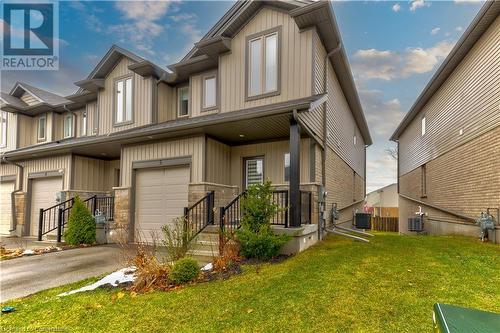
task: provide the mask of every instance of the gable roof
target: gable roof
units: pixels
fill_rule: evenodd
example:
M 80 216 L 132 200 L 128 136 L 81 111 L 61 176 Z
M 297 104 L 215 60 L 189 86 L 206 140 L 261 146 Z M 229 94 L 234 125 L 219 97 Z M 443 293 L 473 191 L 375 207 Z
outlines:
M 389 139 L 396 142 L 407 127 L 418 114 L 421 110 L 453 72 L 484 33 L 500 14 L 500 1 L 486 1 L 486 2 L 467 29 L 430 80 L 408 112 Z
M 262 6 L 268 6 L 287 11 L 295 21 L 300 29 L 315 27 L 328 53 L 340 46 L 338 51 L 331 55 L 330 60 L 340 84 L 366 145 L 371 145 L 372 141 L 353 78 L 346 53 L 342 46 L 342 41 L 333 10 L 329 1 L 293 0 L 291 1 L 237 1 L 224 15 L 191 50 L 179 63 L 169 66 L 174 71 L 181 73 L 183 68 L 194 64 L 207 67 L 213 64 L 213 58 L 206 54 L 216 49 L 223 50 L 228 47 L 229 42 L 225 39 L 234 37 L 240 30 L 258 11 Z M 208 50 L 201 49 L 209 46 L 214 46 Z
M 71 103 L 69 100 L 61 96 L 45 90 L 30 85 L 24 82 L 17 81 L 11 90 L 10 95 L 16 98 L 20 98 L 24 92 L 26 92 L 38 99 L 41 103 L 45 103 L 49 105 L 53 106 Z

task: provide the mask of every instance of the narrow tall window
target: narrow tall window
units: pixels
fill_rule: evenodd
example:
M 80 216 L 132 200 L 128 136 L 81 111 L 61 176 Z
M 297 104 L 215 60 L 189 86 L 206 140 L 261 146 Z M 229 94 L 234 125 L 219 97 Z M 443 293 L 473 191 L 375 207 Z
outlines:
M 68 138 L 73 136 L 73 116 L 72 114 L 68 114 L 64 116 L 63 129 L 63 136 L 64 138 Z
M 285 182 L 289 182 L 290 178 L 290 153 L 285 153 L 284 156 L 284 180 Z
M 46 117 L 45 115 L 38 117 L 37 136 L 38 141 L 44 141 L 46 138 Z
M 86 111 L 82 113 L 82 121 L 81 136 L 86 136 L 87 134 L 87 113 Z
M 7 143 L 7 113 L 3 111 L 0 111 L 0 147 L 6 147 Z
M 357 137 L 355 134 L 353 137 L 353 143 L 355 147 L 357 144 Z
M 132 121 L 132 95 L 133 91 L 132 84 L 132 78 L 130 77 L 115 81 L 115 123 L 118 124 Z
M 189 112 L 189 88 L 187 85 L 186 87 L 182 87 L 178 89 L 178 116 L 181 117 L 187 116 Z
M 279 75 L 279 30 L 275 30 L 255 37 L 249 37 L 247 48 L 248 61 L 247 59 L 248 87 L 247 96 L 251 97 L 273 93 L 278 91 Z
M 426 166 L 425 164 L 421 166 L 421 197 L 426 197 L 427 195 L 427 190 L 426 185 L 427 181 L 426 174 Z
M 205 77 L 203 81 L 203 109 L 215 108 L 216 104 L 216 78 L 215 76 L 211 76 L 209 77 Z
M 426 133 L 426 118 L 425 116 L 421 118 L 421 136 L 424 136 Z
M 1 111 L 0 112 L 0 147 L 6 147 L 7 145 L 7 112 Z
M 263 168 L 263 164 L 264 160 L 261 156 L 257 158 L 250 158 L 245 160 L 245 188 L 251 185 L 255 184 L 259 184 L 264 181 Z

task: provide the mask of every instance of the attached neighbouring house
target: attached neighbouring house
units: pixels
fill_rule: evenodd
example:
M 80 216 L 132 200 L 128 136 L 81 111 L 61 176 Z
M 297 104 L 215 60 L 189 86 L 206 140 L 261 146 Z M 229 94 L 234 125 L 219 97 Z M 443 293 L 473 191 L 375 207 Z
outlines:
M 366 195 L 364 211 L 371 213 L 375 217 L 398 217 L 398 200 L 397 183 L 394 183 L 378 189 L 374 191 L 370 192 Z
M 424 214 L 424 229 L 431 234 L 457 234 L 479 236 L 479 229 L 473 222 L 489 208 L 498 225 L 497 211 L 500 207 L 500 7 L 499 1 L 488 1 L 483 7 L 426 87 L 390 139 L 398 142 L 399 216 L 401 233 L 408 232 L 408 219 L 416 216 L 420 206 Z M 500 232 L 497 225 L 496 230 L 498 241 Z
M 365 191 L 365 149 L 372 143 L 331 7 L 328 2 L 286 1 L 252 2 L 236 3 L 181 61 L 170 66 L 168 71 L 120 47 L 113 45 L 87 78 L 74 83 L 80 88 L 75 94 L 63 97 L 23 83 L 17 83 L 10 92 L 2 95 L 2 163 L 0 167 L 2 194 L 1 233 L 45 238 L 57 232 L 58 220 L 65 220 L 73 196 L 78 193 L 92 209 L 101 209 L 112 221 L 113 233 L 133 242 L 141 238 L 151 241 L 151 234 L 174 218 L 185 215 L 192 221 L 196 232 L 202 232 L 209 223 L 224 228 L 234 227 L 239 221 L 239 196 L 247 186 L 270 179 L 276 188 L 275 201 L 288 210 L 272 220 L 279 232 L 290 232 L 301 238 L 300 250 L 317 241 L 320 236 L 318 225 L 323 218 L 330 224 L 329 211 L 335 202 L 341 213 L 341 221 L 351 221 L 353 210 L 362 208 Z

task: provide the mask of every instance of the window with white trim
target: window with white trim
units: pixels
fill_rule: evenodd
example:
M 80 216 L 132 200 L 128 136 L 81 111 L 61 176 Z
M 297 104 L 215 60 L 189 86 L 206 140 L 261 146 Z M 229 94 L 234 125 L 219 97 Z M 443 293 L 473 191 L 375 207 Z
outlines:
M 290 178 L 290 153 L 285 153 L 284 156 L 284 180 L 285 182 L 289 182 Z
M 188 116 L 189 110 L 189 88 L 190 87 L 187 86 L 178 88 L 178 116 L 181 117 Z
M 64 114 L 63 127 L 63 138 L 68 138 L 73 136 L 73 122 L 74 122 L 73 118 L 73 114 L 66 114 L 65 116 Z
M 421 136 L 424 136 L 426 133 L 426 118 L 425 116 L 421 118 Z
M 38 142 L 39 141 L 44 141 L 46 138 L 46 115 L 43 115 L 38 118 L 37 135 Z
M 216 107 L 217 102 L 216 95 L 216 77 L 215 75 L 213 76 L 208 76 L 204 78 L 203 83 L 203 109 L 207 109 Z
M 87 134 L 87 113 L 85 110 L 82 114 L 81 136 L 86 136 Z
M 272 93 L 278 91 L 278 83 L 279 49 L 278 51 L 279 35 L 277 30 L 268 34 L 266 34 L 253 38 L 248 41 L 248 76 L 248 89 L 247 93 L 248 97 L 257 96 Z
M 264 179 L 263 169 L 264 165 L 264 161 L 263 157 L 257 157 L 245 159 L 245 188 L 251 185 L 263 183 Z
M 7 145 L 7 113 L 3 111 L 0 111 L 0 147 L 6 147 Z
M 133 92 L 132 83 L 132 77 L 129 77 L 121 79 L 115 81 L 115 123 L 117 124 L 131 122 L 132 120 L 132 96 Z
M 353 143 L 355 147 L 357 144 L 357 137 L 355 133 L 353 137 Z

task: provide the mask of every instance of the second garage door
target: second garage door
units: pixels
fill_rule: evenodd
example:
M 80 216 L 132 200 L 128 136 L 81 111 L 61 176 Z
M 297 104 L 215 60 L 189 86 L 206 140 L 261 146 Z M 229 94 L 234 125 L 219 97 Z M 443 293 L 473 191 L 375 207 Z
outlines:
M 162 239 L 161 227 L 176 217 L 182 216 L 184 207 L 188 206 L 188 186 L 190 179 L 190 168 L 187 166 L 156 169 L 146 169 L 138 170 L 136 174 L 135 211 L 135 233 L 136 241 L 140 240 L 150 242 L 155 238 Z
M 32 180 L 31 191 L 31 200 L 30 231 L 32 236 L 38 236 L 39 215 L 39 211 L 41 207 L 45 209 L 55 205 L 56 203 L 57 193 L 62 190 L 62 177 L 50 177 L 48 178 L 37 178 Z
M 8 235 L 11 227 L 12 211 L 12 207 L 11 194 L 14 190 L 15 181 L 10 181 L 8 182 L 0 182 L 0 234 L 4 235 Z

